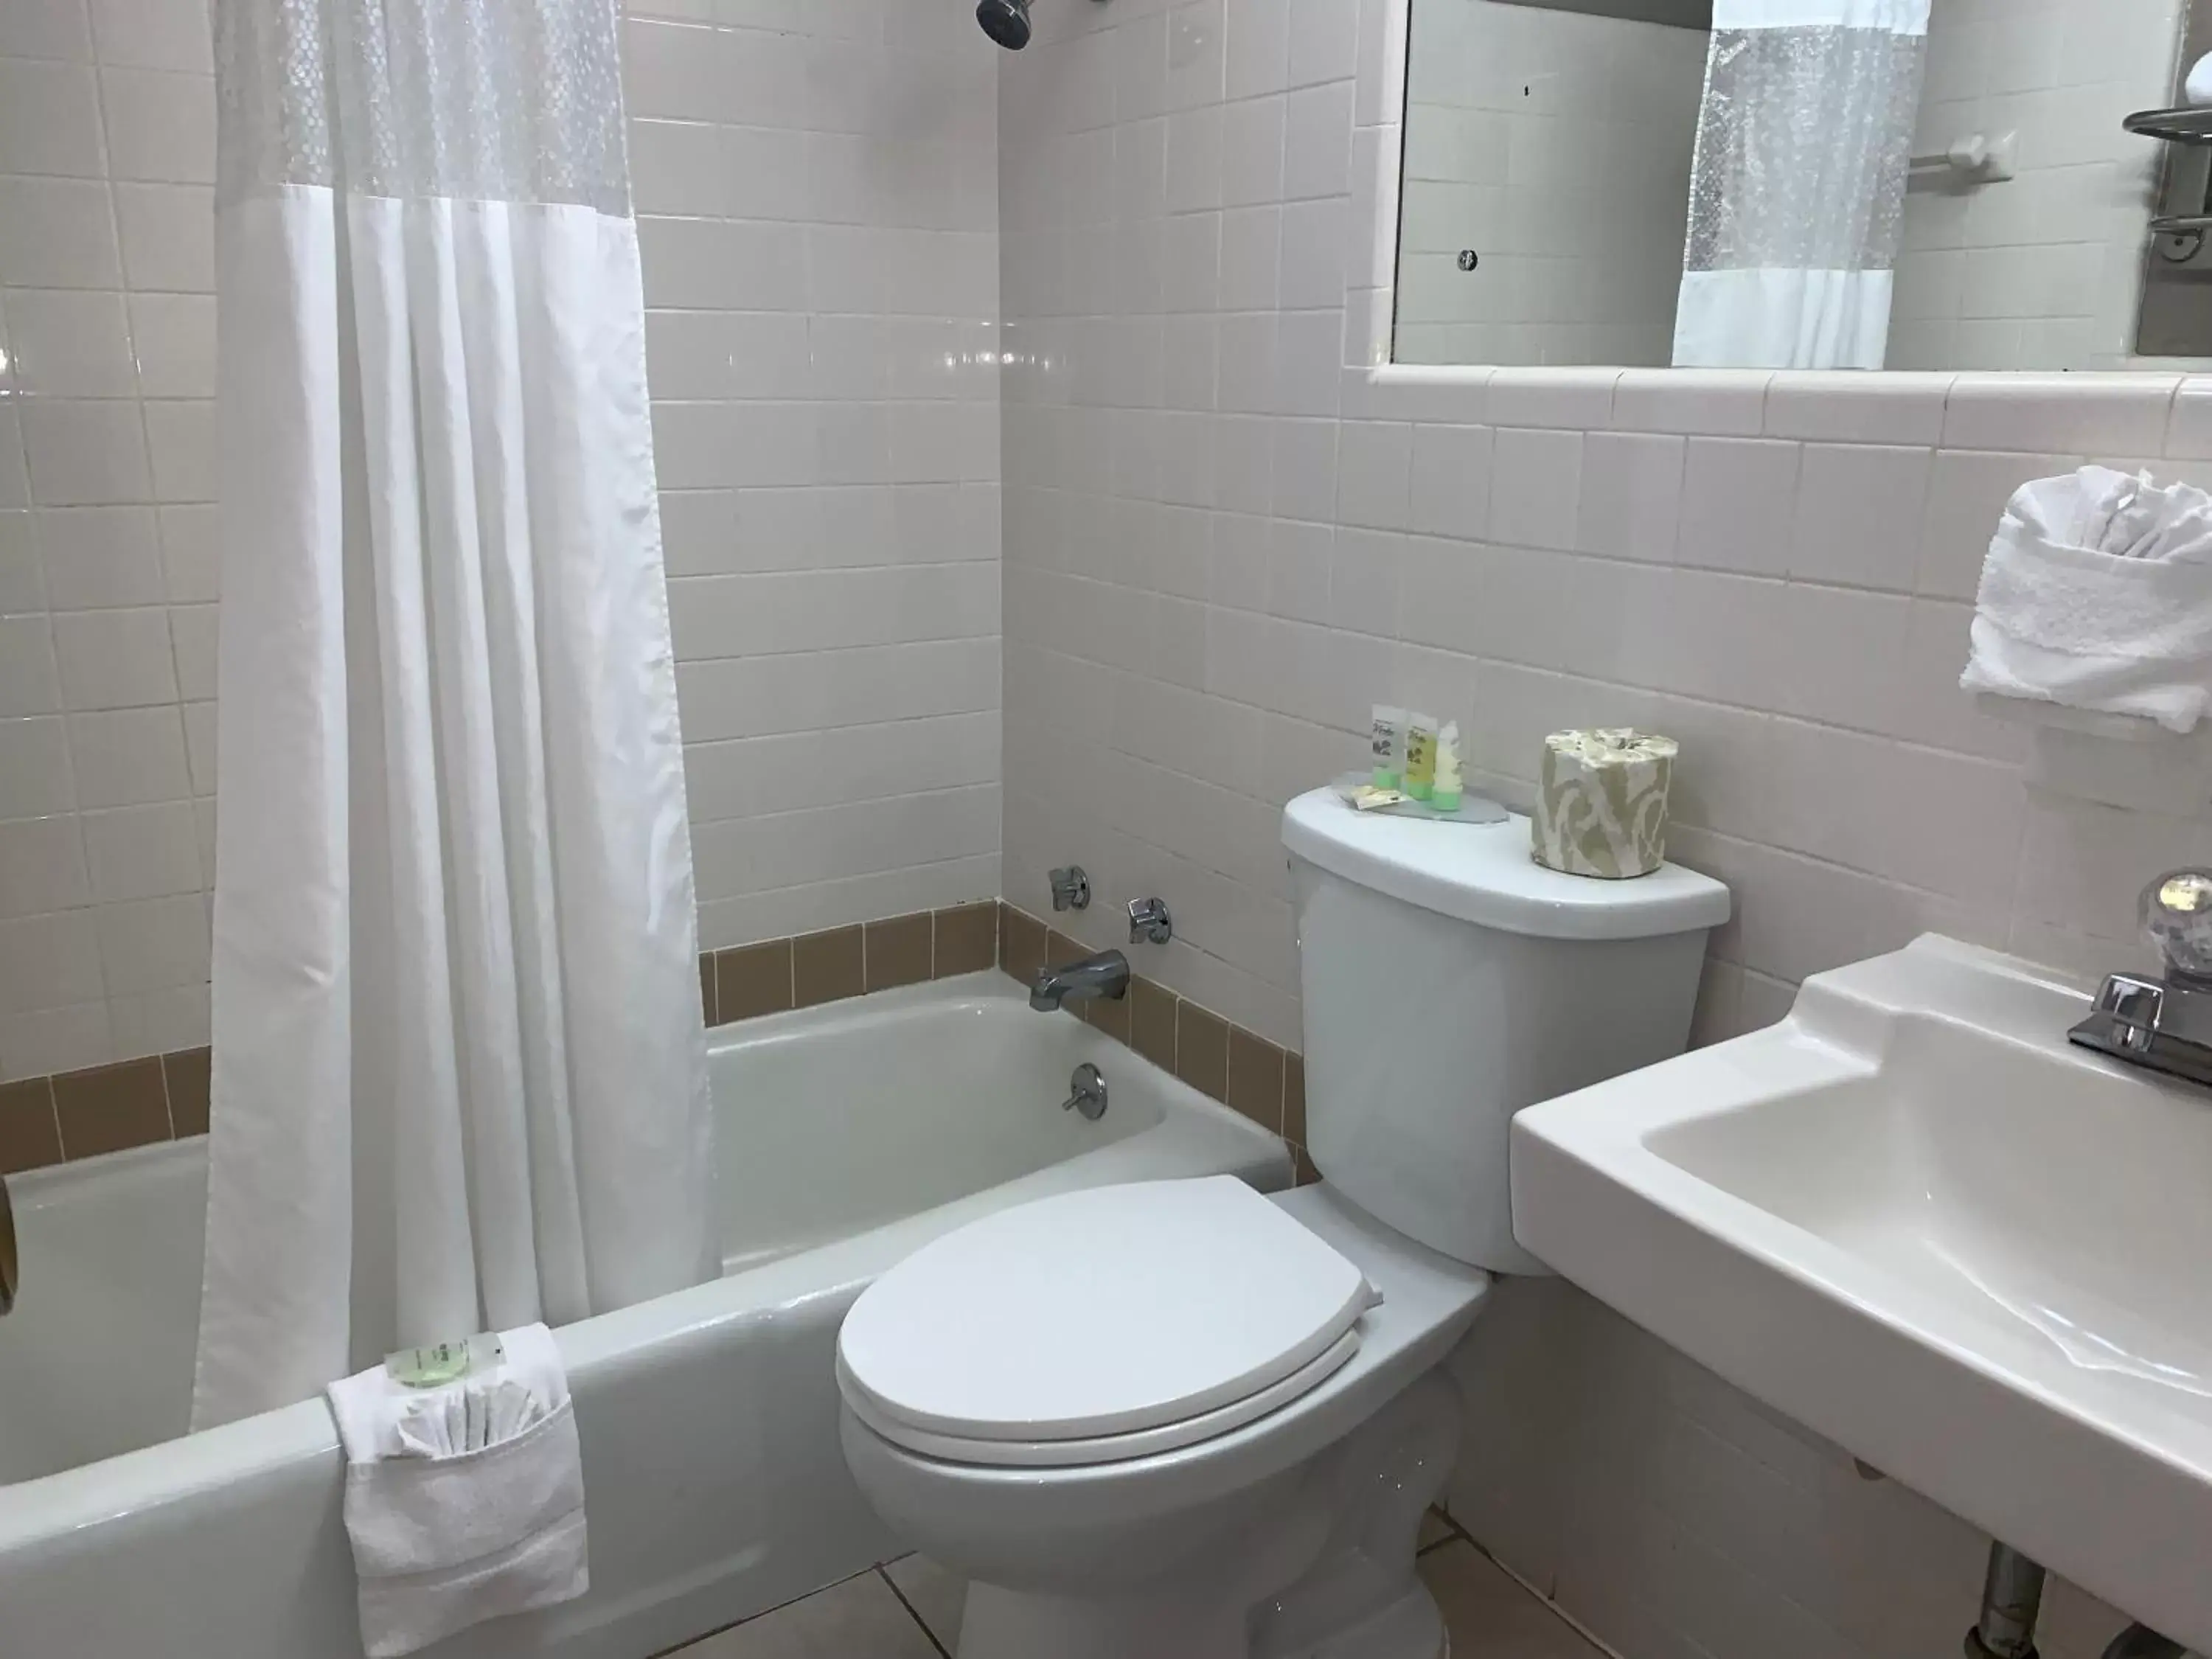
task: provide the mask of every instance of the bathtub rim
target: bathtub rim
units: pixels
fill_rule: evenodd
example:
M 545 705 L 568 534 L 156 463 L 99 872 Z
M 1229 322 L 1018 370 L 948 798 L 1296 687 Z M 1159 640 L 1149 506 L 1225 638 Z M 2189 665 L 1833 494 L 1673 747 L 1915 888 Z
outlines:
M 693 1340 L 712 1328 L 797 1316 L 811 1302 L 848 1293 L 927 1242 L 986 1213 L 1058 1192 L 1178 1175 L 1234 1173 L 1264 1192 L 1290 1187 L 1296 1177 L 1291 1152 L 1283 1139 L 1127 1048 L 1118 1063 L 1148 1067 L 1168 1108 L 1162 1122 L 1011 1181 L 636 1304 L 578 1321 L 555 1332 L 574 1389 L 595 1391 L 628 1371 L 647 1367 L 658 1349 Z M 223 1487 L 319 1466 L 336 1488 L 340 1474 L 338 1436 L 321 1396 L 0 1487 L 0 1552 L 33 1550 L 76 1529 L 146 1516 Z M 1019 985 L 994 969 L 748 1020 L 708 1030 L 708 1057 L 763 1042 L 780 1042 L 826 1030 L 861 1029 L 923 1006 L 1026 1002 Z M 81 1161 L 84 1170 L 189 1156 L 191 1143 L 173 1141 Z M 1080 1023 L 1064 1011 L 1038 1017 Z M 1115 1040 L 1084 1025 L 1103 1043 Z

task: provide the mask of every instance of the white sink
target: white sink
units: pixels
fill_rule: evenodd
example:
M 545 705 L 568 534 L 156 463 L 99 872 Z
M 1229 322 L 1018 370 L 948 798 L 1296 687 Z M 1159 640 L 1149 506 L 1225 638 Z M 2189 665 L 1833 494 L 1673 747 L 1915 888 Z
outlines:
M 1783 1024 L 1527 1109 L 1511 1131 L 1515 1228 L 1522 1244 L 1566 1277 L 1725 1378 L 2172 1638 L 2212 1652 L 2212 1091 L 2168 1082 L 2068 1044 L 2065 1032 L 2087 1012 L 2088 992 L 2012 959 L 1929 936 L 1903 951 L 1810 980 Z

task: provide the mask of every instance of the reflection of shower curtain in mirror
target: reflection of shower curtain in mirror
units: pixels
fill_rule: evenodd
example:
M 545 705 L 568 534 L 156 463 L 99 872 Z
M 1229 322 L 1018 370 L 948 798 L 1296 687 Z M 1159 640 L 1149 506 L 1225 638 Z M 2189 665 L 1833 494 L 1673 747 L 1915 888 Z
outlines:
M 1692 189 L 1689 230 L 1673 360 L 1677 366 L 1879 369 L 1884 362 L 1904 201 L 1924 61 L 1929 0 L 1717 0 Z

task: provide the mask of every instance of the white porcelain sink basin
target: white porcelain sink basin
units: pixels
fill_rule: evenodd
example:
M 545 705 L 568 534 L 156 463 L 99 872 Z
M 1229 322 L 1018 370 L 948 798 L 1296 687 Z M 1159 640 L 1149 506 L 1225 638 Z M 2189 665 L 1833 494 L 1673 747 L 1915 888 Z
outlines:
M 2088 993 L 2014 960 L 1930 936 L 1899 952 L 1810 980 L 1783 1024 L 1523 1111 L 1511 1132 L 1515 1227 L 1524 1247 L 1631 1319 L 1752 1394 L 2178 1641 L 2212 1652 L 2212 1091 L 2166 1082 L 2067 1043 Z

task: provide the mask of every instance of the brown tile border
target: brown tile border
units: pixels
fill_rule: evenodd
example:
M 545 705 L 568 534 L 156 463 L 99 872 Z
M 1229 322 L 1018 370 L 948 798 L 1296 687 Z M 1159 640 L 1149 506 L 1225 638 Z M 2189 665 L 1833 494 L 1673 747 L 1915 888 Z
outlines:
M 702 954 L 699 965 L 702 1006 L 708 1025 L 714 1026 L 879 989 L 993 969 L 999 960 L 1000 903 L 987 900 Z M 137 1146 L 207 1133 L 211 1051 L 199 1048 L 0 1085 L 0 1176 Z
M 702 996 L 707 1024 L 713 1027 L 864 994 L 991 969 L 998 958 L 999 903 L 985 900 L 726 949 L 702 955 Z
M 1071 1006 L 1071 1012 L 1151 1061 L 1282 1137 L 1292 1149 L 1300 1185 L 1321 1179 L 1304 1146 L 1306 1121 L 1304 1057 L 1273 1043 L 1155 981 L 1140 976 L 1133 980 L 1127 998 L 1118 1001 L 1097 1000 Z M 999 928 L 1001 969 L 1025 985 L 1048 958 L 1056 962 L 1088 954 L 1082 944 L 1001 901 Z
M 63 1152 L 50 1079 L 41 1078 L 0 1085 L 0 1175 L 13 1174 L 62 1162 Z

